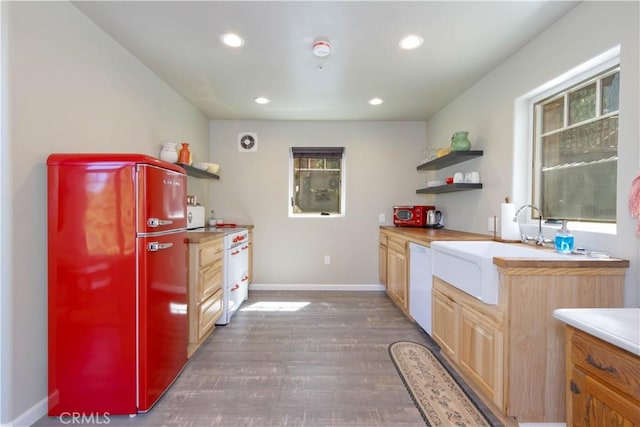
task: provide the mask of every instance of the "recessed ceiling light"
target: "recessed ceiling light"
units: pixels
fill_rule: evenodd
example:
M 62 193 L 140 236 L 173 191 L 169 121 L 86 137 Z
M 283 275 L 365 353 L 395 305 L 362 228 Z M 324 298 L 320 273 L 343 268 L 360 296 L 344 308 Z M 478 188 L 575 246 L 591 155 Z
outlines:
M 233 33 L 226 33 L 221 36 L 221 41 L 226 45 L 232 47 L 242 47 L 245 43 L 244 39 L 238 35 Z
M 373 98 L 368 101 L 368 103 L 371 105 L 376 106 L 381 105 L 384 101 L 380 98 Z
M 266 104 L 270 103 L 270 99 L 269 99 L 265 97 L 258 97 L 253 100 L 258 104 Z
M 409 35 L 405 37 L 399 42 L 400 49 L 409 50 L 417 48 L 422 45 L 424 40 L 421 36 L 415 35 Z

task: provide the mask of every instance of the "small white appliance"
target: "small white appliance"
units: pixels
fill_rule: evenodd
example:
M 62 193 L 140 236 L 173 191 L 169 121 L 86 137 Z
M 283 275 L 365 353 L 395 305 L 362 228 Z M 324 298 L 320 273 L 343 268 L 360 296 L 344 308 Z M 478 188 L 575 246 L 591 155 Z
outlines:
M 202 228 L 205 226 L 205 211 L 204 206 L 197 206 L 187 205 L 187 229 L 189 230 L 193 229 Z
M 248 230 L 245 228 L 223 228 L 220 230 L 225 230 L 223 266 L 224 271 L 223 278 L 223 312 L 220 318 L 216 321 L 216 325 L 225 325 L 229 323 L 232 317 L 240 307 L 242 303 L 248 299 L 248 255 L 249 251 L 248 236 Z
M 410 291 L 409 304 L 409 310 L 410 314 L 422 328 L 426 332 L 431 336 L 432 326 L 432 298 L 431 294 L 432 290 L 432 284 L 431 249 L 427 247 L 410 242 L 409 244 L 410 252 L 409 266 L 410 272 L 410 282 L 409 287 Z

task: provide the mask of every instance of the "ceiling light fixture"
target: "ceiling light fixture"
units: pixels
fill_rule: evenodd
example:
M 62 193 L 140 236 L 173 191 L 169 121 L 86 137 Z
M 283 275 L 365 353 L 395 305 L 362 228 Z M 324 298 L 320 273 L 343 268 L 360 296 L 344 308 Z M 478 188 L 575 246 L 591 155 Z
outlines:
M 375 106 L 381 105 L 384 101 L 380 98 L 373 98 L 368 101 L 368 102 L 370 105 Z
M 409 35 L 400 40 L 399 45 L 400 48 L 406 50 L 416 49 L 422 45 L 424 41 L 422 37 L 417 35 Z
M 312 47 L 312 51 L 315 56 L 320 57 L 325 57 L 329 55 L 331 51 L 331 45 L 329 41 L 325 39 L 316 39 L 313 43 Z
M 245 43 L 244 39 L 238 35 L 233 33 L 226 33 L 221 36 L 221 41 L 226 45 L 230 47 L 242 47 Z
M 260 104 L 262 105 L 270 103 L 270 99 L 269 99 L 265 97 L 257 97 L 253 100 L 258 104 Z

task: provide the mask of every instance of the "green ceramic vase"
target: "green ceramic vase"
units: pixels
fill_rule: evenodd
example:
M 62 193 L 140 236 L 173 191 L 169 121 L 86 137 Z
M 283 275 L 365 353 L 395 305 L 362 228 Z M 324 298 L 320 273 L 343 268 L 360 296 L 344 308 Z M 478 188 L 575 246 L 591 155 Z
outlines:
M 465 131 L 459 131 L 454 133 L 451 139 L 451 143 L 450 148 L 453 151 L 467 151 L 471 149 L 471 144 L 467 137 L 469 132 Z

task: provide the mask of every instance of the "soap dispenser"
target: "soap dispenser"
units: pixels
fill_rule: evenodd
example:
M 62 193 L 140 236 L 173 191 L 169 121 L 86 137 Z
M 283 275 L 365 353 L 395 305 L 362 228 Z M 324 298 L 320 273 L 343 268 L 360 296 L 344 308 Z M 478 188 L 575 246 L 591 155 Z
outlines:
M 574 247 L 574 237 L 567 228 L 567 221 L 563 219 L 561 229 L 556 233 L 555 238 L 555 248 L 558 253 L 567 254 L 572 252 Z

